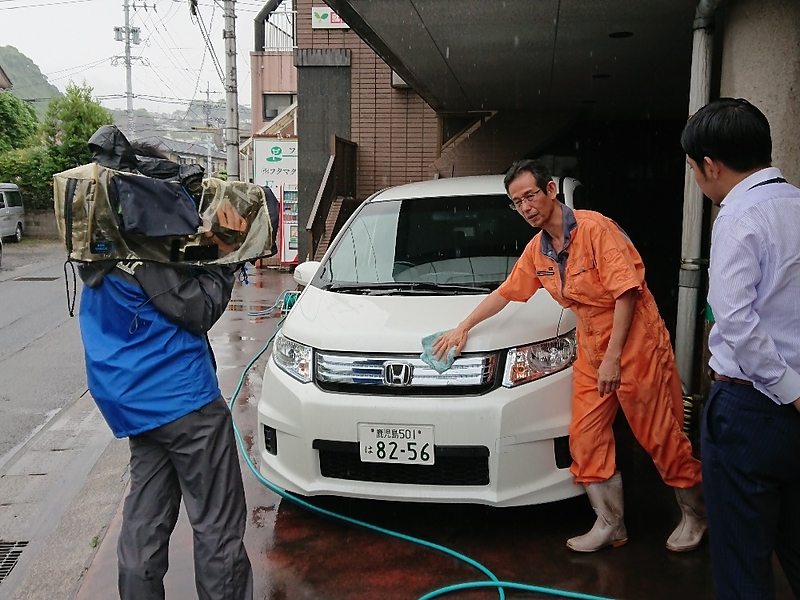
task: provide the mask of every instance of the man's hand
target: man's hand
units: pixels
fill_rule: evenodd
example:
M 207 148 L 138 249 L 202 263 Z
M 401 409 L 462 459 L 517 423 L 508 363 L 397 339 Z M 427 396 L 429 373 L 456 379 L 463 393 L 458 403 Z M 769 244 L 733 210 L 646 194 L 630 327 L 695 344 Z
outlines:
M 606 355 L 599 368 L 597 377 L 598 381 L 598 394 L 603 397 L 618 390 L 620 386 L 621 375 L 620 360 L 618 357 L 611 357 Z
M 448 332 L 447 332 L 435 340 L 432 346 L 435 358 L 441 361 L 448 353 L 451 347 L 456 347 L 455 356 L 458 356 L 465 345 L 467 341 L 468 331 L 458 327 Z
M 800 411 L 800 398 L 798 398 L 792 403 L 795 408 L 799 411 Z
M 467 341 L 468 333 L 472 327 L 495 315 L 509 303 L 498 291 L 494 290 L 485 298 L 479 304 L 456 328 L 444 334 L 434 341 L 432 348 L 436 360 L 442 360 L 448 353 L 451 348 L 455 347 L 455 356 L 459 356 Z
M 247 230 L 247 222 L 233 207 L 228 201 L 217 209 L 216 213 L 220 227 L 236 231 L 243 232 Z

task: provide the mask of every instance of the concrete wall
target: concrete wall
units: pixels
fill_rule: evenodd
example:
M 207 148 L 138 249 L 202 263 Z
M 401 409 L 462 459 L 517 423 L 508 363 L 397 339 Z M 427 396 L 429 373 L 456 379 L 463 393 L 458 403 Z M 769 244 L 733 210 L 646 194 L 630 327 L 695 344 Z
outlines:
M 800 185 L 800 65 L 800 2 L 796 0 L 732 0 L 729 4 L 724 32 L 720 89 L 720 96 L 743 97 L 759 107 L 770 121 L 773 143 L 773 162 L 791 183 Z
M 25 219 L 26 218 L 24 237 L 51 239 L 59 239 L 54 210 L 50 209 L 46 210 L 36 210 L 26 209 Z
M 575 116 L 569 113 L 516 111 L 501 111 L 489 117 L 469 130 L 443 149 L 440 158 L 433 164 L 441 177 L 493 174 L 503 173 L 517 160 L 524 157 L 539 154 L 539 151 L 566 131 L 575 121 Z
M 305 228 L 331 154 L 331 141 L 332 135 L 351 140 L 350 104 L 351 78 L 349 50 L 311 50 L 297 49 L 294 62 L 298 68 L 298 96 L 303 99 L 298 104 L 298 215 L 299 223 L 298 254 L 300 262 L 305 261 L 309 248 L 308 239 Z

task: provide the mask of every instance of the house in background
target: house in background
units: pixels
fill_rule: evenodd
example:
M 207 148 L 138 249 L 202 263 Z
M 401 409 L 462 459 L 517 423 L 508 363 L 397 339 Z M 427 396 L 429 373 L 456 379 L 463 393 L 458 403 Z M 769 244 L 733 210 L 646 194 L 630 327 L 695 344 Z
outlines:
M 0 64 L 0 89 L 12 89 L 12 82 L 3 70 Z
M 217 177 L 221 169 L 225 169 L 227 157 L 225 153 L 218 151 L 211 141 L 205 144 L 175 140 L 162 136 L 150 136 L 136 140 L 156 147 L 165 153 L 169 159 L 180 164 L 199 164 L 204 168 L 206 176 Z
M 252 133 L 264 135 L 264 130 L 280 115 L 284 115 L 289 107 L 295 105 L 297 98 L 297 70 L 294 64 L 294 51 L 296 47 L 297 25 L 297 14 L 291 1 L 269 0 L 255 18 L 254 40 L 254 51 L 250 53 L 251 81 Z
M 253 182 L 256 168 L 254 139 L 291 139 L 297 137 L 297 70 L 294 64 L 294 51 L 296 47 L 297 15 L 291 0 L 268 0 L 255 18 L 254 25 L 254 51 L 250 52 L 251 78 L 252 136 L 240 144 L 240 171 L 242 180 Z

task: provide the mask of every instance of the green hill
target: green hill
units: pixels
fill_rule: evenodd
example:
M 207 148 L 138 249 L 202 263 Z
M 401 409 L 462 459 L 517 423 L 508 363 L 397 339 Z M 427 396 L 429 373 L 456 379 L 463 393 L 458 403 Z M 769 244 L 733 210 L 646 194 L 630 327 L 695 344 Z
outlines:
M 36 64 L 12 46 L 0 46 L 0 65 L 12 83 L 11 93 L 24 100 L 29 101 L 35 109 L 40 120 L 42 119 L 50 99 L 62 95 L 56 86 L 49 83 Z

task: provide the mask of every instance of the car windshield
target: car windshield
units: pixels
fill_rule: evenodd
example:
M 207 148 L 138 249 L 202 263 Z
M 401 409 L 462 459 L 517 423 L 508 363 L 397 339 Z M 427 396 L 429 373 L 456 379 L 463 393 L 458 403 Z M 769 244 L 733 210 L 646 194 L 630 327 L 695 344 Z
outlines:
M 380 294 L 429 293 L 485 293 L 497 287 L 505 279 L 523 250 L 537 230 L 509 208 L 509 198 L 503 194 L 494 195 L 422 198 L 372 202 L 364 205 L 355 218 L 343 232 L 331 254 L 322 273 L 324 288 L 343 292 Z

